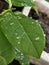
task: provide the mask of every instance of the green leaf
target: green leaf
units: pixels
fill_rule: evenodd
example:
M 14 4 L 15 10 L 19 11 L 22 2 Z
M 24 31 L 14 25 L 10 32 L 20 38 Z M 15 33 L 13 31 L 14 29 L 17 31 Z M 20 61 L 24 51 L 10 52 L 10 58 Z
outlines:
M 49 0 L 45 0 L 48 1 L 49 3 Z
M 35 4 L 34 5 L 34 0 L 11 0 L 11 1 L 14 6 L 34 6 Z M 7 1 L 8 3 L 8 0 L 4 0 Z
M 15 56 L 15 50 L 11 44 L 9 43 L 7 39 L 2 32 L 0 28 L 0 55 L 5 58 L 5 59 L 7 62 L 7 64 L 11 63 L 13 60 Z
M 15 59 L 19 61 L 21 65 L 29 65 L 29 60 L 28 56 L 26 56 L 17 49 L 15 51 L 16 57 L 15 55 Z
M 1 17 L 3 18 L 0 20 L 0 24 L 2 25 L 0 25 L 3 32 L 9 41 L 15 48 L 16 50 L 17 48 L 25 55 L 31 56 L 39 58 L 41 54 L 43 49 L 44 49 L 45 43 L 45 39 L 43 31 L 41 27 L 38 22 L 25 16 L 19 12 L 17 12 L 14 14 L 10 12 L 8 12 L 4 14 L 5 15 Z
M 6 61 L 1 55 L 0 57 L 0 65 L 7 65 L 6 62 Z

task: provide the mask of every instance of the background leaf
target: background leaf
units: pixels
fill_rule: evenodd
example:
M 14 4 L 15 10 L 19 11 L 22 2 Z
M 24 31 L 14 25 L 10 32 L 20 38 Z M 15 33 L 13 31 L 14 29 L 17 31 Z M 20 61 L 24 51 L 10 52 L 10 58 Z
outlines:
M 34 6 L 35 4 L 34 5 L 34 0 L 11 0 L 13 5 L 16 6 L 21 6 L 19 7 L 24 6 Z M 7 1 L 8 3 L 8 0 L 4 0 Z
M 18 47 L 18 51 L 19 50 L 25 55 L 31 56 L 39 58 L 41 54 L 43 49 L 44 49 L 45 45 L 45 39 L 43 31 L 41 27 L 38 22 L 29 18 L 25 16 L 19 12 L 17 12 L 14 14 L 10 12 L 8 12 L 4 14 L 5 15 L 1 17 L 4 19 L 0 20 L 0 24 L 2 25 L 0 25 L 3 32 L 9 41 L 15 48 L 16 50 Z
M 7 65 L 6 62 L 6 61 L 1 55 L 0 57 L 0 65 Z
M 9 43 L 7 39 L 2 32 L 0 28 L 0 55 L 5 58 L 5 59 L 7 62 L 7 64 L 11 63 L 15 57 L 15 50 L 11 44 Z

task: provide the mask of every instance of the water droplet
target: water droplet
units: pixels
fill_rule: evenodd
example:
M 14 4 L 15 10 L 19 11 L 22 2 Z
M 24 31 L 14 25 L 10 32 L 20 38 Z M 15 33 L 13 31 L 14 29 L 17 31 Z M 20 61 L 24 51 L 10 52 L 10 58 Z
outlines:
M 16 48 L 15 47 L 16 51 L 20 52 L 20 50 L 19 50 Z
M 22 56 L 23 56 L 22 52 L 21 55 Z
M 21 27 L 22 28 L 23 28 L 22 24 Z
M 21 6 L 24 6 L 23 2 L 22 4 L 21 2 Z
M 17 33 L 14 34 L 17 36 Z
M 41 25 L 39 23 L 38 25 L 41 27 Z
M 32 24 L 34 23 L 33 21 Z
M 20 39 L 20 37 L 15 37 L 18 39 Z
M 20 42 L 17 43 L 20 44 Z
M 44 33 L 44 38 L 46 36 Z
M 19 15 L 18 18 L 18 19 L 22 19 Z
M 38 22 L 38 20 L 35 21 Z
M 30 17 L 31 19 L 33 18 L 31 17 Z
M 33 2 L 36 0 L 31 0 Z
M 34 40 L 39 40 L 41 38 L 38 37 Z
M 13 23 L 13 22 L 9 24 L 11 25 L 15 24 Z
M 28 63 L 29 65 L 29 60 Z
M 21 64 L 24 65 L 24 63 Z

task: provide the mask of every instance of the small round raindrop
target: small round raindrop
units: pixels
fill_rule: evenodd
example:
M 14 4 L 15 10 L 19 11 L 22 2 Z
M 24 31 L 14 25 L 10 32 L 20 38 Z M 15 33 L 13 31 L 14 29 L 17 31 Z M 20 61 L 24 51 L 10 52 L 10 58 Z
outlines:
M 34 23 L 33 21 L 32 24 Z
M 9 24 L 11 25 L 15 24 L 13 23 L 13 22 Z
M 39 40 L 41 38 L 37 37 L 36 36 L 35 40 Z
M 35 21 L 38 22 L 38 20 Z
M 20 44 L 20 42 L 17 43 Z
M 21 57 L 23 55 L 21 52 Z
M 20 39 L 20 37 L 15 37 L 18 39 Z
M 47 34 L 44 34 L 44 38 L 46 35 Z
M 21 64 L 24 65 L 24 63 Z

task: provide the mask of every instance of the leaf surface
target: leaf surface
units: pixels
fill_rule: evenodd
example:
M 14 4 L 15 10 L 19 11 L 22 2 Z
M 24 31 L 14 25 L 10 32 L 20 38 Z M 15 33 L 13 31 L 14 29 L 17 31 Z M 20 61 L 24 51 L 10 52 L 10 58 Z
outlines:
M 30 65 L 30 64 L 28 56 L 27 56 L 22 53 L 17 49 L 15 51 L 16 57 L 15 55 L 15 59 L 19 61 L 21 65 Z
M 7 65 L 6 62 L 6 61 L 1 55 L 0 57 L 0 65 Z
M 11 63 L 15 57 L 15 50 L 11 44 L 9 42 L 2 32 L 0 28 L 0 55 L 5 58 L 5 59 L 7 62 L 7 64 Z
M 15 48 L 16 50 L 17 48 L 25 55 L 31 56 L 39 58 L 41 54 L 43 49 L 44 49 L 45 44 L 45 40 L 44 33 L 41 27 L 38 22 L 25 16 L 19 12 L 17 12 L 14 14 L 10 12 L 6 12 L 8 13 L 5 13 L 2 20 L 0 20 L 1 24 L 0 22 L 1 26 L 1 28 L 3 32 L 9 41 Z

